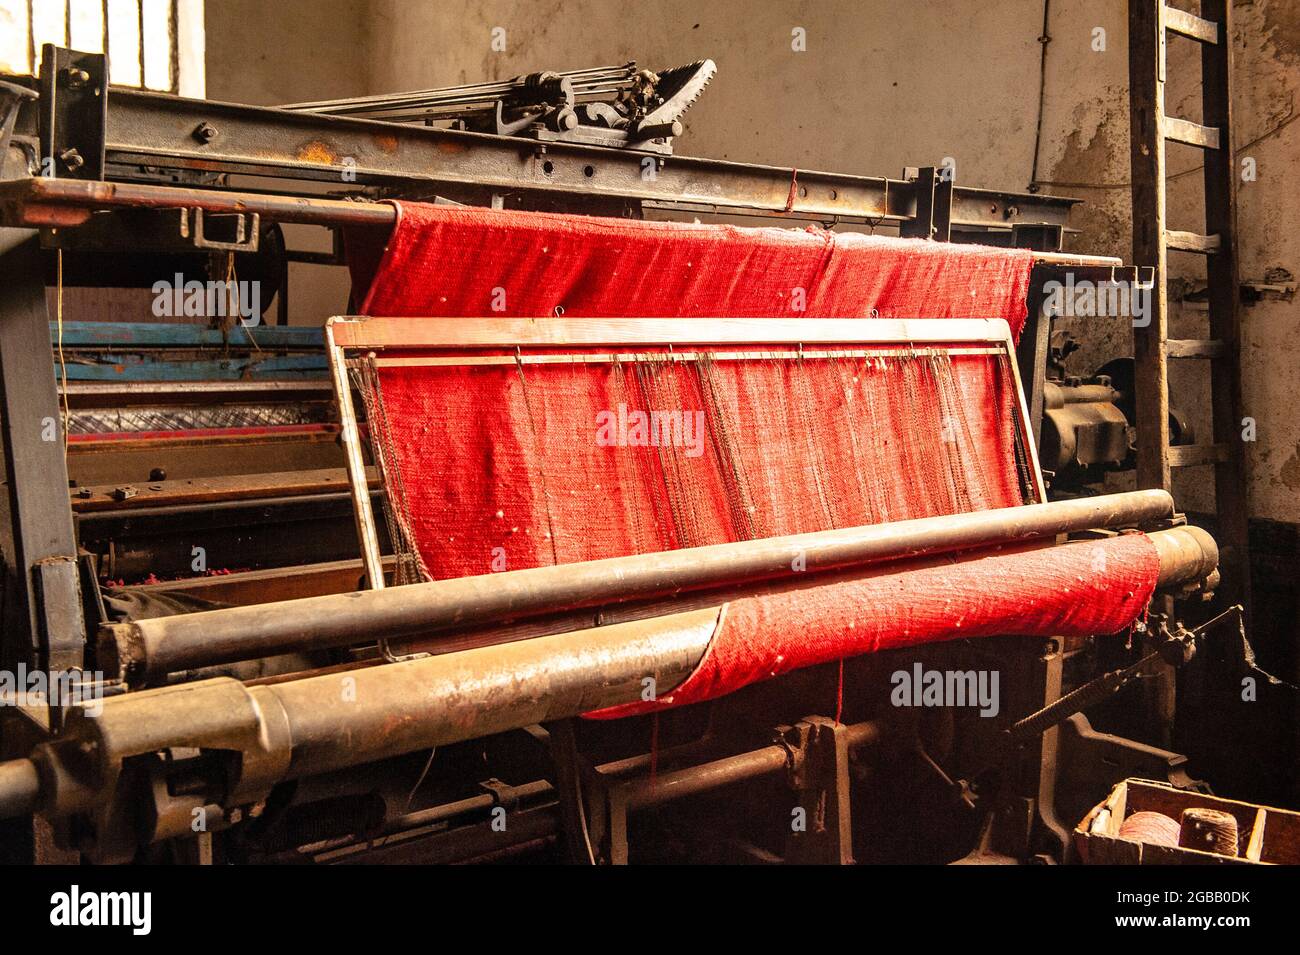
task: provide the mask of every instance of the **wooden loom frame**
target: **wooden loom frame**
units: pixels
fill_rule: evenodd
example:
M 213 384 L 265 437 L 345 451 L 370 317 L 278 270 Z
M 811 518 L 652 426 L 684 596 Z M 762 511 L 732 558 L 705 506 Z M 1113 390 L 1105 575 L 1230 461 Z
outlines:
M 380 367 L 495 365 L 659 361 L 693 361 L 706 351 L 712 360 L 781 359 L 895 356 L 901 345 L 914 355 L 1005 355 L 1015 389 L 1015 428 L 1026 454 L 1035 501 L 1046 501 L 1046 493 L 1009 326 L 1003 319 L 796 319 L 776 318 L 598 319 L 576 318 L 409 318 L 334 316 L 325 323 L 325 344 L 340 416 L 341 435 L 367 585 L 371 589 L 385 588 L 382 558 L 361 445 L 347 363 L 349 353 L 366 353 Z M 475 349 L 513 349 L 513 355 L 383 356 L 379 353 L 406 350 L 462 352 Z M 604 353 L 528 354 L 530 350 L 556 347 L 626 349 Z M 774 346 L 771 350 L 719 352 L 717 346 Z M 379 647 L 388 660 L 407 659 L 392 655 L 384 640 Z M 375 461 L 382 475 L 384 462 Z

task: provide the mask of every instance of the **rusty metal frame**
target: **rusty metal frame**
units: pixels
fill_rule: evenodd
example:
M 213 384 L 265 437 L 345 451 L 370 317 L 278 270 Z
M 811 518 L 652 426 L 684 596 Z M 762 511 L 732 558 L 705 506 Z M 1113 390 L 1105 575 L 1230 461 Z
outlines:
M 632 202 L 699 211 L 759 214 L 818 221 L 903 222 L 917 217 L 920 188 L 914 181 L 678 156 L 664 157 L 638 150 L 572 143 L 547 142 L 378 120 L 192 99 L 149 91 L 112 87 L 104 116 L 88 130 L 48 121 L 43 131 L 53 153 L 82 148 L 91 135 L 105 154 L 104 173 L 90 175 L 84 168 L 60 168 L 56 175 L 73 179 L 156 180 L 158 169 L 192 181 L 207 181 L 221 173 L 409 189 L 437 189 L 451 196 L 524 193 L 543 200 Z M 956 226 L 1006 230 L 1017 224 L 1065 225 L 1075 198 L 953 186 L 950 217 Z M 36 135 L 33 110 L 19 116 L 19 134 Z
M 678 319 L 488 318 L 459 319 L 334 316 L 325 325 L 326 351 L 340 412 L 341 432 L 367 584 L 372 589 L 384 589 L 383 562 L 348 373 L 349 353 L 361 353 L 382 364 L 449 365 L 691 360 L 699 353 L 677 351 L 677 346 L 755 345 L 796 346 L 773 350 L 722 353 L 722 359 L 848 357 L 897 354 L 902 347 L 906 354 L 1004 354 L 1015 388 L 1016 429 L 1026 454 L 1035 502 L 1046 501 L 1045 486 L 1017 365 L 1015 346 L 1008 324 L 1002 319 L 857 319 L 709 318 Z M 616 352 L 528 355 L 526 349 L 627 347 L 633 351 Z M 457 355 L 408 358 L 378 357 L 381 352 L 407 350 L 455 350 Z M 514 348 L 514 354 L 477 356 L 460 354 L 464 350 Z M 893 349 L 832 348 L 804 349 L 805 345 L 888 345 Z M 379 645 L 388 660 L 406 659 L 392 653 L 387 639 Z M 375 461 L 382 474 L 384 462 Z

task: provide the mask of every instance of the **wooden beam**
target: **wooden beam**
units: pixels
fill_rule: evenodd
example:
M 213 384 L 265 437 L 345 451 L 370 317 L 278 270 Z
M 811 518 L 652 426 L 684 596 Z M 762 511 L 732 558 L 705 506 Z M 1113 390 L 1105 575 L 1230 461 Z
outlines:
M 1217 234 L 1204 235 L 1180 230 L 1165 230 L 1166 245 L 1169 249 L 1200 254 L 1211 255 L 1219 252 L 1221 245 L 1221 237 Z
M 1165 142 L 1161 122 L 1164 104 L 1165 54 L 1162 0 L 1129 0 L 1129 40 L 1131 183 L 1133 219 L 1133 265 L 1154 270 L 1155 280 L 1151 295 L 1151 321 L 1144 327 L 1134 327 L 1135 385 L 1135 414 L 1138 437 L 1136 453 L 1137 487 L 1169 489 L 1171 480 L 1167 451 L 1170 439 L 1167 365 L 1165 355 L 1167 332 L 1167 254 L 1162 230 L 1166 217 L 1165 174 Z
M 1184 445 L 1174 446 L 1169 449 L 1169 461 L 1171 467 L 1187 467 L 1208 464 L 1217 464 L 1228 460 L 1230 456 L 1230 448 L 1224 444 L 1212 444 L 1210 445 Z
M 1164 10 L 1166 27 L 1169 31 L 1206 44 L 1219 44 L 1219 23 L 1195 15 L 1172 6 L 1166 5 Z
M 1231 95 L 1232 55 L 1231 0 L 1202 0 L 1201 13 L 1223 25 L 1223 43 L 1202 46 L 1203 121 L 1224 131 L 1223 149 L 1205 153 L 1204 180 L 1206 230 L 1221 239 L 1216 253 L 1207 260 L 1209 338 L 1226 342 L 1229 349 L 1223 360 L 1210 365 L 1213 441 L 1231 448 L 1228 457 L 1217 464 L 1215 471 L 1215 494 L 1218 525 L 1216 533 L 1221 544 L 1223 582 L 1219 589 L 1221 606 L 1237 601 L 1250 608 L 1249 495 L 1245 447 L 1242 433 L 1245 410 L 1242 393 L 1240 357 L 1241 334 L 1238 260 L 1236 250 L 1238 173 L 1233 140 Z
M 1228 353 L 1227 343 L 1219 340 L 1185 339 L 1168 339 L 1166 343 L 1166 354 L 1168 358 L 1177 359 L 1200 358 L 1210 359 L 1222 357 Z
M 1167 139 L 1184 144 L 1205 149 L 1219 149 L 1221 140 L 1219 128 L 1203 125 L 1175 117 L 1164 117 L 1164 131 Z

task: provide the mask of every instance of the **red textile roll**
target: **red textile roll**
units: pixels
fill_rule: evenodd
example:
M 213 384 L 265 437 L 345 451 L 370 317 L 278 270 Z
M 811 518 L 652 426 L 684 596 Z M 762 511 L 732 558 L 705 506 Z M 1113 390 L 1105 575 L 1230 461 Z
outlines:
M 607 709 L 588 716 L 610 719 L 717 698 L 740 688 L 798 669 L 860 654 L 952 639 L 998 635 L 1079 636 L 1113 633 L 1130 624 L 1150 600 L 1159 568 L 1157 552 L 1145 535 L 1135 534 L 1093 541 L 1078 541 L 1051 547 L 976 554 L 957 559 L 878 571 L 847 581 L 734 600 L 725 604 L 714 637 L 698 667 L 677 689 L 655 701 Z
M 385 247 L 383 235 L 372 228 L 350 229 L 347 244 L 356 300 L 363 315 L 432 317 L 546 317 L 561 313 L 573 317 L 760 317 L 1005 318 L 1016 338 L 1024 322 L 1032 252 L 851 233 L 632 220 L 397 202 L 398 221 Z

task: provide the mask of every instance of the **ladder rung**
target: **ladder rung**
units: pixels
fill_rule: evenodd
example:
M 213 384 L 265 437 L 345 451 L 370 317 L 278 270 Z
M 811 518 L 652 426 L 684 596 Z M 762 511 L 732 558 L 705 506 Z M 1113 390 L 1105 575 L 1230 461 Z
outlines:
M 1217 252 L 1220 247 L 1220 238 L 1219 234 L 1203 235 L 1189 232 L 1174 230 L 1165 230 L 1165 240 L 1168 248 L 1178 250 L 1206 254 Z
M 1170 467 L 1183 467 L 1226 462 L 1229 458 L 1229 447 L 1225 444 L 1211 444 L 1209 445 L 1186 445 L 1172 446 L 1168 448 L 1168 458 Z
M 1164 133 L 1166 139 L 1192 146 L 1208 149 L 1220 149 L 1220 130 L 1216 127 L 1209 127 L 1182 119 L 1171 117 L 1164 117 Z
M 1171 6 L 1166 5 L 1164 9 L 1166 30 L 1209 44 L 1217 44 L 1219 40 L 1219 24 Z
M 1219 340 L 1171 339 L 1166 341 L 1166 357 L 1177 359 L 1184 358 L 1219 358 L 1227 354 L 1226 342 Z

